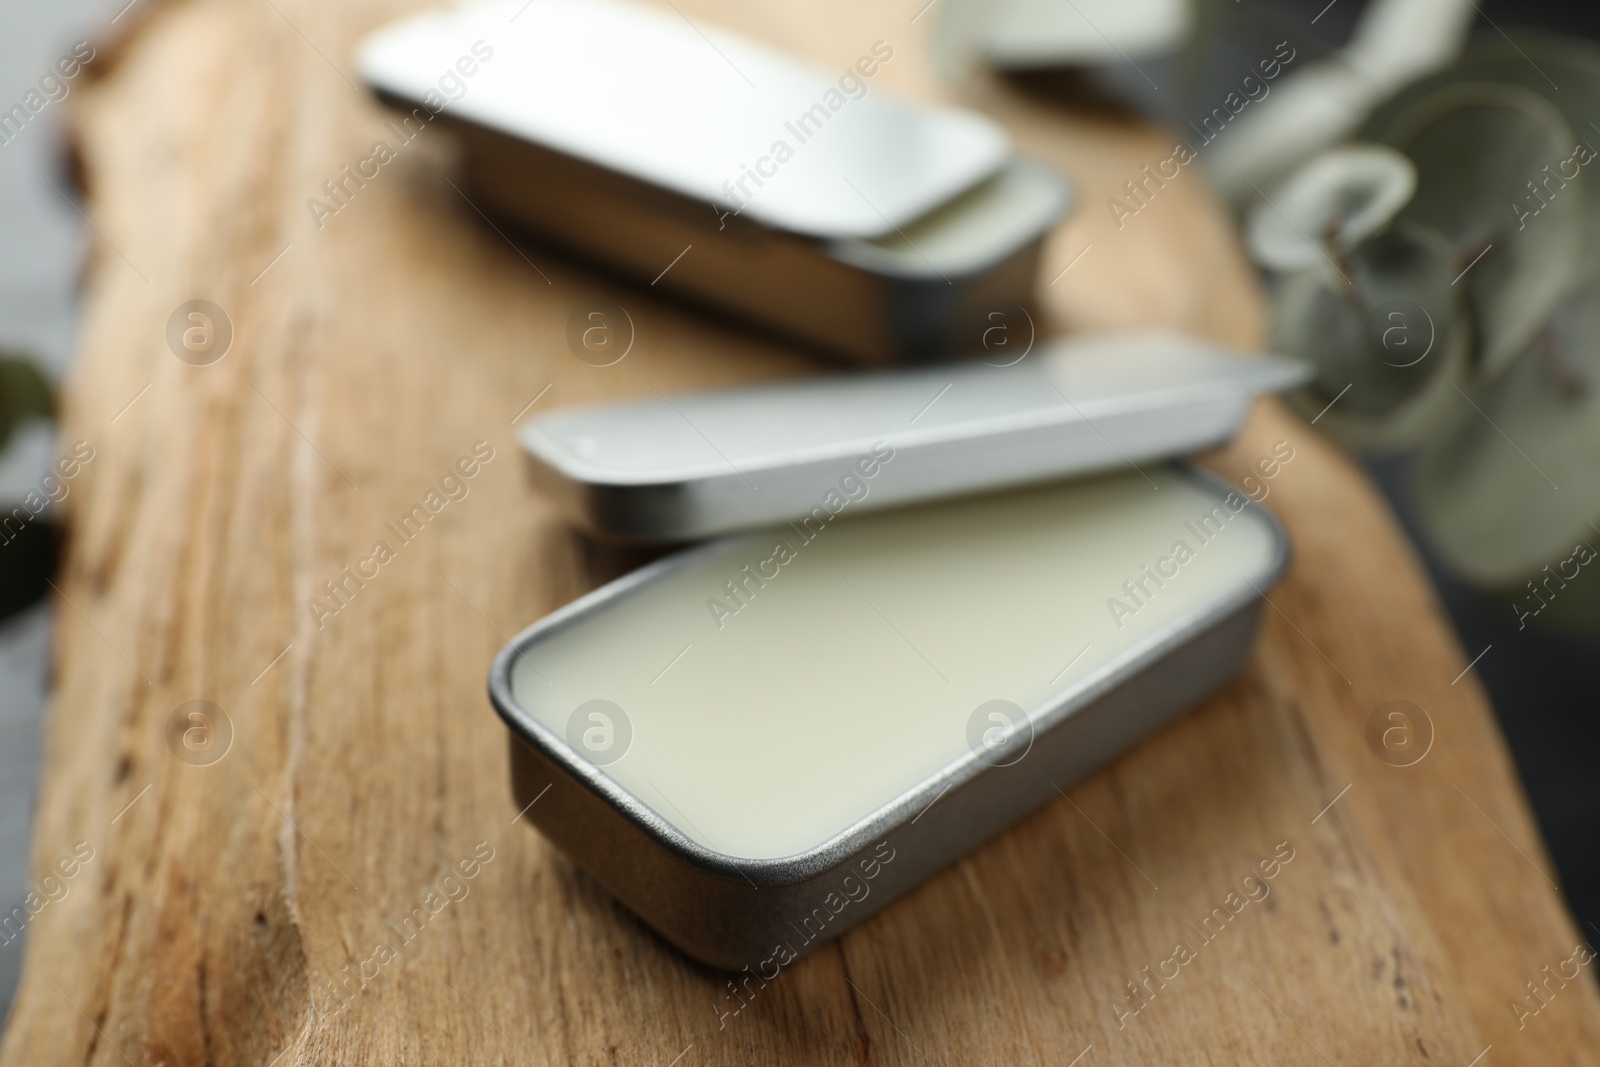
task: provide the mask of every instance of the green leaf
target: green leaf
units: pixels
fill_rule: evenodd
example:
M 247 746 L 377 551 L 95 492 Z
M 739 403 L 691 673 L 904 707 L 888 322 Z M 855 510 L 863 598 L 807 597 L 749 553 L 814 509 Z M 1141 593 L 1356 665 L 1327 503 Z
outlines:
M 1579 173 L 1546 201 L 1533 197 L 1531 182 L 1572 155 L 1575 137 L 1558 109 L 1533 91 L 1512 85 L 1454 82 L 1385 107 L 1368 122 L 1365 134 L 1403 150 L 1418 168 L 1417 192 L 1400 217 L 1436 229 L 1452 243 L 1478 328 L 1478 367 L 1489 378 L 1504 372 L 1529 342 L 1578 272 L 1588 214 L 1583 174 Z
M 1419 455 L 1413 495 L 1424 532 L 1446 563 L 1471 582 L 1490 589 L 1514 587 L 1569 555 L 1578 540 L 1595 540 L 1600 519 L 1600 301 L 1597 296 L 1598 275 L 1561 304 L 1528 351 L 1499 379 L 1462 398 L 1453 425 Z M 1589 579 L 1600 587 L 1600 572 Z
M 1317 368 L 1317 377 L 1310 387 L 1291 395 L 1291 404 L 1330 432 L 1361 447 L 1380 451 L 1408 447 L 1424 439 L 1445 421 L 1458 400 L 1454 384 L 1464 381 L 1469 371 L 1472 329 L 1461 292 L 1449 285 L 1454 272 L 1451 244 L 1427 228 L 1403 223 L 1367 242 L 1339 268 L 1349 278 L 1330 281 L 1327 270 L 1309 269 L 1282 279 L 1274 303 L 1273 348 L 1311 360 Z
M 1414 194 L 1417 171 L 1407 157 L 1392 148 L 1374 144 L 1349 144 L 1326 151 L 1295 172 L 1267 198 L 1257 201 L 1249 212 L 1246 229 L 1252 251 L 1259 262 L 1279 270 L 1318 266 L 1328 260 L 1345 255 L 1386 226 Z
M 1600 47 L 1579 39 L 1517 29 L 1509 39 L 1498 36 L 1479 38 L 1452 67 L 1411 83 L 1375 110 L 1366 125 L 1369 130 L 1392 127 L 1398 117 L 1445 88 L 1464 83 L 1492 83 L 1522 88 L 1542 96 L 1560 111 L 1577 138 L 1600 145 L 1595 124 L 1600 122 Z M 1588 182 L 1587 191 L 1591 204 L 1600 205 L 1600 182 Z
M 32 360 L 13 352 L 0 350 L 0 447 L 4 446 L 17 426 L 30 418 L 51 418 L 54 411 L 53 393 L 49 383 Z

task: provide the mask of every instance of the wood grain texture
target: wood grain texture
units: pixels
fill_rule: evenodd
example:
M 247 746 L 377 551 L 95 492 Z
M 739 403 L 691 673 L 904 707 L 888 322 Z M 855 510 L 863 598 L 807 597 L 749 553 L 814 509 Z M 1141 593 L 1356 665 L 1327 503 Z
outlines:
M 1520 1021 L 1512 1006 L 1579 944 L 1484 698 L 1466 662 L 1393 521 L 1348 459 L 1275 404 L 1262 404 L 1237 442 L 1208 462 L 1234 479 L 1282 439 L 1296 449 L 1267 500 L 1291 531 L 1298 559 L 1271 599 L 1253 662 L 1228 690 L 828 949 L 786 970 L 735 1016 L 717 1015 L 725 980 L 668 948 L 512 816 L 503 730 L 483 696 L 486 665 L 506 635 L 637 561 L 574 536 L 528 487 L 512 440 L 512 419 L 548 386 L 540 406 L 814 372 L 807 356 L 587 272 L 526 241 L 515 248 L 454 191 L 448 143 L 427 131 L 318 230 L 305 202 L 386 134 L 382 113 L 351 83 L 351 44 L 406 5 L 295 0 L 186 0 L 155 6 L 77 98 L 75 139 L 97 232 L 79 360 L 67 397 L 64 438 L 95 448 L 67 499 L 73 529 L 58 607 L 57 673 L 32 861 L 38 879 L 82 841 L 95 853 L 30 922 L 24 978 L 0 1054 L 2 1064 L 653 1064 L 834 1063 L 1577 1064 L 1594 1062 L 1600 1031 L 1592 964 Z M 1085 205 L 1048 243 L 1039 290 L 1054 329 L 1158 322 L 1243 345 L 1260 342 L 1263 307 L 1249 268 L 1199 174 L 1187 170 L 1119 231 L 1103 200 L 1169 147 L 1160 133 L 1066 112 L 988 82 L 959 92 L 1006 123 L 1025 147 L 1078 179 Z M 911 4 L 676 2 L 681 9 L 842 68 L 881 37 L 897 48 L 879 83 L 925 99 L 942 96 Z M 495 450 L 463 500 L 451 504 L 333 616 L 316 620 L 306 603 L 481 440 Z M 568 312 L 597 292 L 619 299 L 639 324 L 634 352 L 610 368 L 587 367 L 564 347 Z M 224 306 L 237 333 L 226 359 L 200 368 L 175 359 L 163 336 L 174 307 L 199 296 Z M 1377 760 L 1364 739 L 1369 714 L 1391 698 L 1425 708 L 1437 735 L 1424 760 L 1404 769 Z M 176 759 L 167 738 L 174 709 L 199 698 L 223 707 L 235 734 L 225 759 L 201 768 Z M 1213 942 L 1191 930 L 1284 841 L 1294 857 Z M 1147 980 L 1182 940 L 1195 954 L 1134 1013 L 1126 983 Z M 431 918 L 389 961 L 369 957 L 419 905 Z M 434 897 L 444 875 L 488 851 L 464 895 Z M 342 1011 L 332 987 L 364 966 L 371 977 Z

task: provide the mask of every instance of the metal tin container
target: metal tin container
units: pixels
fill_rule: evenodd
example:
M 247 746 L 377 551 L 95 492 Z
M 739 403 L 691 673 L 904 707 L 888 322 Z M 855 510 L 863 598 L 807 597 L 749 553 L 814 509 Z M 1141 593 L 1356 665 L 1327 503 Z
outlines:
M 1005 133 L 975 113 L 900 101 L 871 82 L 895 51 L 888 41 L 863 42 L 863 55 L 843 72 L 826 71 L 675 14 L 616 0 L 493 0 L 422 13 L 380 31 L 362 44 L 362 74 L 383 101 L 410 111 L 406 125 L 440 122 L 457 130 L 465 149 L 465 173 L 473 200 L 592 260 L 850 359 L 877 364 L 975 350 L 996 314 L 1013 315 L 1030 301 L 1041 240 L 1067 208 L 1067 187 L 1042 167 L 1013 161 Z
M 1043 237 L 1064 213 L 1068 198 L 1059 181 L 1039 167 L 1018 163 L 945 208 L 882 240 L 811 238 L 720 215 L 700 205 L 484 129 L 452 122 L 464 135 L 469 186 L 476 199 L 583 257 L 594 259 L 638 281 L 655 284 L 831 354 L 870 365 L 924 361 L 978 349 L 997 315 L 1021 321 L 1018 309 L 1030 307 Z M 947 232 L 971 230 L 985 235 L 982 247 L 947 251 Z M 986 226 L 988 215 L 1012 216 Z
M 808 541 L 792 526 L 717 541 L 664 558 L 579 599 L 522 632 L 495 658 L 489 696 L 509 730 L 516 804 L 580 866 L 678 948 L 707 963 L 763 978 L 860 922 L 1225 683 L 1248 656 L 1262 595 L 1288 565 L 1287 539 L 1268 513 L 1209 477 L 1161 464 L 1146 471 L 841 519 Z M 730 618 L 693 602 L 726 572 L 748 596 Z M 787 538 L 795 553 L 752 585 L 737 563 Z
M 790 519 L 802 522 L 849 506 L 851 512 L 1083 474 L 1200 450 L 1232 436 L 1256 395 L 1301 384 L 1309 374 L 1304 362 L 1232 353 L 1197 339 L 1157 331 L 1078 336 L 1028 352 L 1024 337 L 996 353 L 1008 365 L 976 362 L 937 368 L 848 375 L 553 411 L 523 423 L 518 431 L 540 485 L 574 521 L 593 532 L 618 539 L 664 541 L 698 538 Z M 885 444 L 893 449 L 892 476 L 876 479 L 856 466 Z

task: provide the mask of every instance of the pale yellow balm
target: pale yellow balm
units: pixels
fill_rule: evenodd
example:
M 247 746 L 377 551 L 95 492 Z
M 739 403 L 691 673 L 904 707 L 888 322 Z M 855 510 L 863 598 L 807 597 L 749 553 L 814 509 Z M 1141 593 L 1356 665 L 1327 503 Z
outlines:
M 730 539 L 530 646 L 513 668 L 516 703 L 668 822 L 705 848 L 744 860 L 786 857 L 816 848 L 955 762 L 971 757 L 969 728 L 977 708 L 993 700 L 1009 701 L 1036 716 L 1063 694 L 1170 640 L 1172 630 L 1272 580 L 1279 545 L 1267 518 L 1243 497 L 1167 467 L 913 508 L 839 516 Z

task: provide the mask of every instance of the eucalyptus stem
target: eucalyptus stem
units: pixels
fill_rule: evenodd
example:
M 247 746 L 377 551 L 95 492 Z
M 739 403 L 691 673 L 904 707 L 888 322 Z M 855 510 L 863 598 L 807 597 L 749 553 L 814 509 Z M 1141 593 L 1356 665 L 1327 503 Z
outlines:
M 1356 283 L 1357 268 L 1343 242 L 1338 239 L 1336 227 L 1331 224 L 1322 237 L 1323 253 L 1342 277 L 1343 285 L 1338 288 L 1341 295 L 1363 322 L 1371 307 Z

